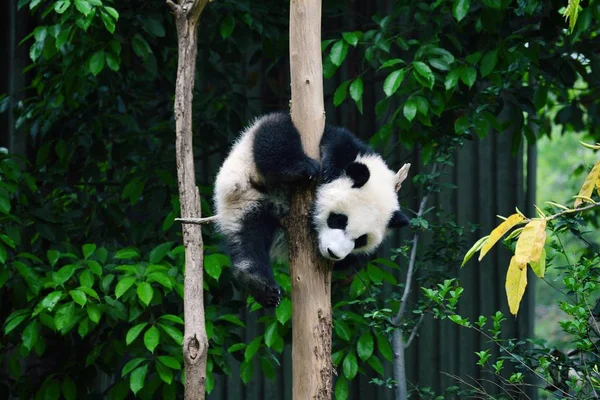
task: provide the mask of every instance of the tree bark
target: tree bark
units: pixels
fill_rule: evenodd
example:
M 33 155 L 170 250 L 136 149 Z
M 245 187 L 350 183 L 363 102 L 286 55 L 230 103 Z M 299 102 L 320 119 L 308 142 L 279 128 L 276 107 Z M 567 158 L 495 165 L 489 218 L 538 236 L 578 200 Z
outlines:
M 318 250 L 310 228 L 310 209 L 314 196 L 314 183 L 308 187 L 298 188 L 292 199 L 290 216 L 285 222 L 286 232 L 290 247 L 290 272 L 292 287 L 292 301 L 293 305 L 292 332 L 293 398 L 297 400 L 304 399 L 331 399 L 332 391 L 331 337 L 332 319 L 330 291 L 331 287 L 331 263 L 318 255 Z M 320 159 L 319 145 L 325 125 L 321 48 L 321 0 L 291 0 L 290 11 L 291 118 L 300 133 L 305 152 L 312 158 Z
M 195 182 L 195 173 L 192 140 L 192 103 L 197 51 L 197 34 L 200 14 L 209 0 L 180 0 L 176 3 L 167 0 L 167 4 L 175 14 L 178 37 L 178 65 L 174 108 L 176 131 L 176 150 L 178 183 L 181 214 L 183 218 L 201 218 L 200 194 Z M 208 346 L 204 320 L 203 283 L 203 246 L 201 225 L 183 224 L 182 228 L 185 251 L 184 306 L 184 336 L 182 345 L 185 376 L 185 399 L 204 399 L 206 390 L 206 369 Z

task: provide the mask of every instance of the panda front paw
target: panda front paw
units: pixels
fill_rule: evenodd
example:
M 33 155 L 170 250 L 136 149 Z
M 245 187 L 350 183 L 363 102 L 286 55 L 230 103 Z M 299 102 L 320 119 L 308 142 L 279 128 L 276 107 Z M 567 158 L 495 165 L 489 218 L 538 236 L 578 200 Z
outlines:
M 320 163 L 317 161 L 311 158 L 307 158 L 303 169 L 303 175 L 310 180 L 316 180 L 319 175 L 320 171 Z
M 267 286 L 259 293 L 253 293 L 253 296 L 258 303 L 263 307 L 267 309 L 274 308 L 278 306 L 280 302 L 281 298 L 281 292 L 278 286 L 277 285 L 273 286 Z

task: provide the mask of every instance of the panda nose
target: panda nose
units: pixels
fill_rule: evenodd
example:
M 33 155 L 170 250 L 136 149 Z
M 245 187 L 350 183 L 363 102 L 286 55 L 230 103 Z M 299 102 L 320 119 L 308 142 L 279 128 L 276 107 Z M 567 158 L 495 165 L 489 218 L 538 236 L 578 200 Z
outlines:
M 329 255 L 333 258 L 337 260 L 338 260 L 341 258 L 339 257 L 328 248 L 327 250 Z

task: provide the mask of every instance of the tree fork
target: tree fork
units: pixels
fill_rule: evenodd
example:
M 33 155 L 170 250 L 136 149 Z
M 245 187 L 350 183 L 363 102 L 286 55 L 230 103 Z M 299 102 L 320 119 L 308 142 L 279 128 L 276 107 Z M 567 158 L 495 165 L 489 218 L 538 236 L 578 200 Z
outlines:
M 192 104 L 197 52 L 197 35 L 200 15 L 209 0 L 179 0 L 175 2 L 167 0 L 167 4 L 175 16 L 178 39 L 178 65 L 176 83 L 174 109 L 176 132 L 176 152 L 178 183 L 181 214 L 182 218 L 201 218 L 200 194 L 196 186 L 192 139 Z M 182 228 L 185 251 L 184 306 L 184 337 L 182 346 L 185 372 L 185 399 L 204 399 L 206 390 L 206 370 L 208 346 L 204 320 L 203 283 L 203 246 L 201 225 L 183 224 Z
M 292 321 L 293 399 L 332 399 L 332 386 L 331 337 L 332 332 L 331 289 L 331 263 L 318 255 L 318 250 L 310 228 L 310 209 L 314 196 L 314 184 L 307 187 L 299 188 L 292 198 L 290 216 L 284 222 L 289 243 L 293 312 Z M 300 135 L 305 152 L 312 158 L 320 159 L 319 145 L 325 124 L 321 46 L 321 0 L 291 0 L 290 9 L 290 62 L 291 84 L 291 114 L 292 120 Z

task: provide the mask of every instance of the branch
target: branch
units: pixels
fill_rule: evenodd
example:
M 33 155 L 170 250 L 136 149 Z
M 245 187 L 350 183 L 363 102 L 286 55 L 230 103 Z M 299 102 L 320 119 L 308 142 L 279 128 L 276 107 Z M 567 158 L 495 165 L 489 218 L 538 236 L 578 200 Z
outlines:
M 394 325 L 399 325 L 400 321 L 405 313 L 407 300 L 409 295 L 413 276 L 419 238 L 419 234 L 417 231 L 413 237 L 413 241 L 409 263 L 403 295 L 401 299 L 401 303 L 398 312 L 392 321 Z M 420 204 L 418 212 L 416 216 L 418 218 L 422 216 L 426 207 L 429 196 L 429 193 L 424 196 Z M 435 164 L 431 170 L 431 174 L 435 174 L 437 169 L 437 164 Z
M 424 319 L 425 315 L 425 313 L 421 314 L 420 318 L 417 323 L 413 328 L 408 340 L 407 341 L 404 345 L 404 348 L 407 349 L 411 344 Z
M 549 221 L 567 214 L 578 212 L 585 211 L 595 208 L 600 207 L 600 202 L 596 202 L 583 207 L 581 207 L 573 209 L 568 209 L 545 218 L 546 221 Z
M 200 218 L 175 218 L 175 221 L 179 221 L 183 224 L 187 224 L 200 225 L 205 224 L 214 223 L 219 219 L 219 215 L 213 215 L 215 216 Z

